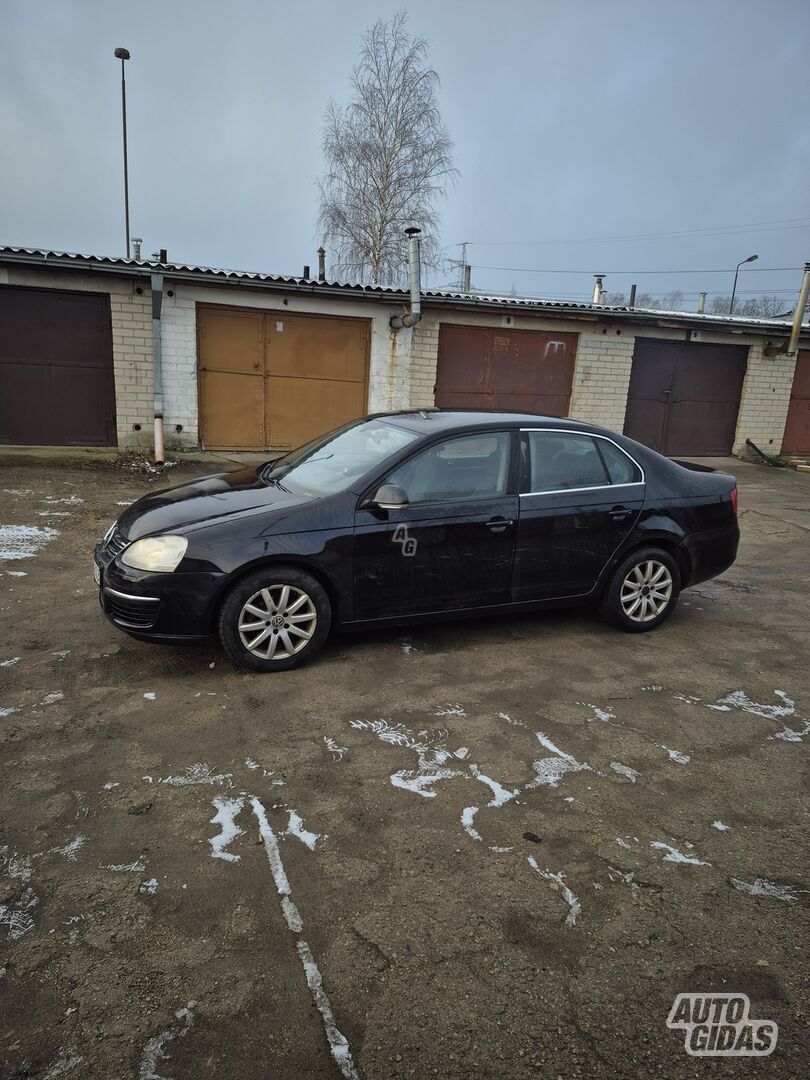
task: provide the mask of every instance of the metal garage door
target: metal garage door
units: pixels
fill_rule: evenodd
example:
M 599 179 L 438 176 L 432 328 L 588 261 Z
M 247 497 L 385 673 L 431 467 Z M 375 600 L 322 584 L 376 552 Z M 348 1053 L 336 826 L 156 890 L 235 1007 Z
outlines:
M 568 411 L 578 335 L 550 332 L 478 328 L 445 324 L 440 326 L 435 404 L 444 408 L 496 408 L 542 413 L 555 416 L 566 416 Z
M 797 356 L 795 371 L 782 448 L 783 453 L 796 453 L 805 454 L 810 453 L 810 351 L 800 351 Z
M 58 291 L 0 286 L 0 444 L 113 446 L 116 442 L 115 403 L 110 306 L 108 294 Z
M 747 347 L 677 342 L 637 337 L 635 345 L 625 421 L 624 433 L 666 455 L 725 455 L 731 452 L 734 438 L 747 357 Z
M 367 320 L 206 306 L 198 306 L 198 352 L 200 375 L 200 408 L 202 444 L 207 448 L 244 450 L 291 449 L 366 412 L 369 341 L 369 324 Z

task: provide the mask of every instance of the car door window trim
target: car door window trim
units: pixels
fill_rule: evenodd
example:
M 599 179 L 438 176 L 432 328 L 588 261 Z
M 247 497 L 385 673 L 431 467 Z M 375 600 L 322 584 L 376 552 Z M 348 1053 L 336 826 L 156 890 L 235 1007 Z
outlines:
M 599 485 L 538 491 L 519 492 L 520 496 L 564 494 L 575 492 L 610 490 L 621 488 L 643 486 L 646 482 L 646 477 L 643 467 L 622 447 L 612 439 L 606 436 L 583 430 L 567 429 L 551 427 L 520 427 L 520 434 L 534 432 L 553 432 L 565 435 L 578 435 L 596 440 L 600 439 L 613 445 L 626 457 L 631 461 L 641 474 L 641 480 L 618 484 L 611 483 Z M 530 481 L 533 480 L 532 471 L 529 463 Z

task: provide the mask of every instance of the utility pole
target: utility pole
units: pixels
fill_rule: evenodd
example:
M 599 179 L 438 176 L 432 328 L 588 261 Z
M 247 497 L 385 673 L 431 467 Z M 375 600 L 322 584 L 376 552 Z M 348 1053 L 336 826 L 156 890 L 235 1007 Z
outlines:
M 125 48 L 119 47 L 114 50 L 114 56 L 121 61 L 122 124 L 123 145 L 124 184 L 125 218 L 126 250 L 125 255 L 128 260 L 131 254 L 130 239 L 129 197 L 128 178 L 127 116 L 126 109 L 125 64 L 130 58 L 130 52 Z

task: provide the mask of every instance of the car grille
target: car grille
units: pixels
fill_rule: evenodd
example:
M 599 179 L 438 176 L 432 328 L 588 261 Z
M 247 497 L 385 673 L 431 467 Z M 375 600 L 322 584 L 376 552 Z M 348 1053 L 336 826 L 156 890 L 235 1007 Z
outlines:
M 159 601 L 154 599 L 146 600 L 135 600 L 118 595 L 109 590 L 105 590 L 105 607 L 114 620 L 131 627 L 148 628 L 153 626 L 157 620 L 159 609 Z

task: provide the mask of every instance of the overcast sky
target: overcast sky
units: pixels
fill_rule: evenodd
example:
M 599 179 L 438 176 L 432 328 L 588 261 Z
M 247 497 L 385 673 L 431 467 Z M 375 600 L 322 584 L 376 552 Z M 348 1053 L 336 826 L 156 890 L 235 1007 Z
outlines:
M 758 271 L 801 266 L 810 256 L 810 130 L 807 83 L 810 6 L 806 0 L 678 0 L 665 5 L 643 0 L 544 0 L 299 3 L 257 0 L 0 0 L 0 243 L 99 254 L 124 255 L 119 62 L 112 57 L 115 46 L 126 46 L 132 233 L 143 237 L 145 254 L 165 246 L 172 261 L 292 274 L 317 263 L 317 179 L 321 171 L 320 124 L 328 98 L 344 99 L 361 32 L 377 17 L 406 8 L 411 30 L 431 40 L 431 60 L 441 77 L 440 108 L 454 143 L 459 176 L 443 207 L 441 243 L 453 258 L 461 241 L 469 241 L 474 286 L 495 291 L 574 297 L 590 295 L 593 271 L 607 271 L 607 290 L 627 290 L 631 280 L 656 296 L 681 287 L 687 307 L 696 307 L 699 289 L 729 293 L 735 263 L 753 253 L 760 257 L 739 284 L 742 294 L 783 291 L 789 309 L 799 284 L 798 270 Z M 454 280 L 449 267 L 430 279 L 438 287 Z

